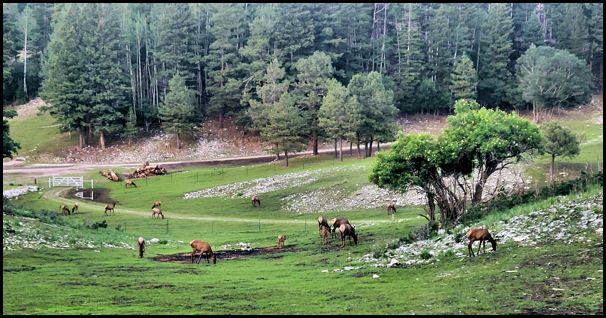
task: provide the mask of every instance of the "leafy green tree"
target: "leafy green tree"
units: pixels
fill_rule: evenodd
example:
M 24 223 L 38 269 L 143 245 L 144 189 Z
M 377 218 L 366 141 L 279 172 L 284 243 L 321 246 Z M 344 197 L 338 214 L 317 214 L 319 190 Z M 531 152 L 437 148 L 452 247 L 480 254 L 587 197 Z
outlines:
M 340 161 L 343 161 L 343 152 L 342 147 L 343 139 L 354 138 L 360 116 L 359 114 L 360 110 L 357 101 L 354 97 L 349 96 L 347 89 L 342 84 L 332 78 L 327 84 L 328 90 L 326 96 L 323 97 L 322 104 L 319 111 L 319 127 L 325 131 L 325 135 L 330 139 L 339 141 L 339 155 Z
M 555 161 L 555 156 L 565 156 L 571 158 L 579 154 L 580 153 L 579 140 L 571 131 L 555 122 L 548 122 L 541 126 L 541 129 L 546 142 L 544 146 L 544 151 L 550 155 L 551 155 L 550 176 L 550 180 L 553 180 L 553 177 Z
M 265 143 L 272 145 L 277 143 L 284 152 L 285 156 L 285 164 L 288 168 L 288 154 L 305 149 L 305 137 L 308 132 L 306 121 L 300 113 L 299 109 L 295 106 L 293 97 L 289 93 L 283 93 L 278 102 L 274 104 L 269 115 L 269 119 L 268 124 L 261 130 L 261 136 Z
M 316 51 L 314 54 L 307 58 L 303 58 L 297 61 L 296 68 L 298 72 L 297 77 L 297 82 L 295 88 L 297 99 L 296 105 L 302 110 L 302 115 L 306 118 L 307 122 L 313 142 L 313 154 L 318 155 L 318 141 L 321 131 L 318 125 L 318 113 L 322 103 L 322 97 L 325 96 L 327 91 L 326 82 L 332 75 L 334 70 L 331 63 L 331 58 L 323 52 Z
M 126 126 L 124 130 L 124 134 L 128 139 L 129 146 L 131 143 L 132 138 L 136 135 L 137 131 L 136 122 L 137 122 L 134 110 L 130 107 L 129 110 L 127 118 Z
M 20 143 L 12 139 L 9 134 L 9 130 L 10 130 L 8 121 L 5 119 L 3 119 L 3 158 L 8 158 L 12 159 L 13 155 L 17 155 L 18 149 L 21 149 Z M 7 118 L 11 118 L 17 115 L 16 111 L 12 110 L 4 110 L 3 113 L 3 117 Z
M 520 87 L 522 91 L 524 100 L 533 103 L 534 122 L 538 122 L 538 112 L 545 107 L 574 106 L 591 101 L 591 74 L 585 62 L 564 50 L 560 50 L 545 46 L 537 47 L 533 45 L 518 59 L 516 66 Z
M 450 90 L 455 100 L 462 99 L 476 99 L 476 93 L 477 79 L 475 70 L 472 62 L 467 55 L 462 55 L 459 59 L 451 76 L 451 81 Z
M 473 100 L 459 100 L 455 105 L 455 115 L 447 118 L 449 126 L 435 141 L 430 134 L 401 134 L 398 140 L 388 152 L 380 152 L 369 176 L 370 181 L 380 186 L 405 192 L 412 186 L 418 186 L 425 190 L 429 206 L 429 220 L 434 221 L 435 206 L 440 207 L 441 221 L 447 223 L 457 221 L 464 213 L 468 195 L 472 197 L 473 202 L 480 202 L 486 181 L 491 174 L 504 168 L 521 158 L 522 154 L 540 149 L 542 140 L 538 128 L 525 119 L 518 116 L 514 113 L 506 114 L 501 111 L 482 108 Z M 471 190 L 467 185 L 474 171 L 478 172 Z
M 188 88 L 185 84 L 185 78 L 178 73 L 173 76 L 169 84 L 170 90 L 166 95 L 163 102 L 160 106 L 159 110 L 162 121 L 163 128 L 168 132 L 176 134 L 177 140 L 177 149 L 181 149 L 181 135 L 187 134 L 191 133 L 196 125 L 199 121 L 199 115 L 197 111 L 195 91 Z

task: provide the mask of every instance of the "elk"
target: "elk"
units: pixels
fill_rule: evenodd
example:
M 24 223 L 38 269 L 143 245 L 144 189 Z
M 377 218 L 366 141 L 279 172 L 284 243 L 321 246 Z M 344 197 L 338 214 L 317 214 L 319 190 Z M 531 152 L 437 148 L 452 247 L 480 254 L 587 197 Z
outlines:
M 392 212 L 393 210 L 394 215 L 396 213 L 395 204 L 393 202 L 389 202 L 387 205 L 387 213 L 389 216 L 391 210 Z
M 72 208 L 71 213 L 73 214 L 77 212 L 78 210 L 78 204 L 79 203 L 75 202 Z
M 127 179 L 125 181 L 125 188 L 129 186 L 127 185 L 130 185 L 136 187 L 138 186 L 131 180 Z
M 137 243 L 139 251 L 139 258 L 143 258 L 143 256 L 145 249 L 145 241 L 143 237 L 139 237 Z
M 216 264 L 216 255 L 212 250 L 209 243 L 207 242 L 202 241 L 198 240 L 194 240 L 190 242 L 190 246 L 191 246 L 193 250 L 191 258 L 193 264 L 194 260 L 194 257 L 195 253 L 199 251 L 200 253 L 198 264 L 199 264 L 203 254 L 204 255 L 205 255 L 207 259 L 207 263 L 210 263 L 210 259 L 212 258 L 213 264 Z
M 331 232 L 333 239 L 337 228 L 339 228 L 341 224 L 350 224 L 347 218 L 333 218 L 331 221 L 333 227 Z
M 105 212 L 104 210 L 106 217 L 107 215 L 107 211 L 109 210 L 113 212 L 115 215 L 115 209 L 114 211 L 115 205 L 118 203 L 116 202 L 108 204 L 105 207 Z
M 357 235 L 355 234 L 355 230 L 353 226 L 352 226 L 348 223 L 343 223 L 345 224 L 341 224 L 339 228 L 341 236 L 342 243 L 341 247 L 344 247 L 345 237 L 347 236 L 349 237 L 350 245 L 352 245 L 351 240 L 352 236 L 356 245 L 357 245 Z
M 485 241 L 488 240 L 492 245 L 493 251 L 496 251 L 496 247 L 497 245 L 496 240 L 492 238 L 491 234 L 489 233 L 487 229 L 470 229 L 466 234 L 470 241 L 468 245 L 469 257 L 476 255 L 473 253 L 472 244 L 476 241 L 480 241 L 480 245 L 478 249 L 478 255 L 483 244 L 484 252 L 485 254 Z
M 287 238 L 283 235 L 281 234 L 279 235 L 278 236 L 278 246 L 276 247 L 281 248 L 284 246 L 284 242 L 286 239 Z
M 330 231 L 330 227 L 327 231 L 327 229 L 323 229 L 321 232 L 321 235 L 323 244 L 324 246 L 327 242 L 327 239 L 329 231 Z
M 61 205 L 61 208 L 65 215 L 69 215 L 70 213 L 70 209 L 65 205 Z
M 158 207 L 162 206 L 161 205 L 161 201 L 157 201 L 153 204 L 152 209 Z
M 252 204 L 253 208 L 257 202 L 258 206 L 262 205 L 261 204 L 259 199 L 258 196 L 254 195 L 256 196 L 253 196 L 251 200 Z
M 162 212 L 159 208 L 153 208 L 152 211 L 152 218 L 157 215 L 159 217 L 161 216 L 163 220 L 164 218 L 164 216 Z
M 318 217 L 319 232 L 320 234 L 323 226 L 326 227 L 330 232 L 330 226 L 328 224 L 327 220 L 325 216 L 322 216 Z

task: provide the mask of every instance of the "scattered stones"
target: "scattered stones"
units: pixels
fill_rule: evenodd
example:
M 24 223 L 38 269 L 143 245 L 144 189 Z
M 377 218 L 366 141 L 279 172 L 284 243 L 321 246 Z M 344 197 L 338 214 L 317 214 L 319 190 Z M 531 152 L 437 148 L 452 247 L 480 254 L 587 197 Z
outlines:
M 381 277 L 379 275 L 375 274 L 374 273 L 372 277 L 375 279 Z
M 29 192 L 36 192 L 42 189 L 37 186 L 22 186 L 20 187 L 11 189 L 4 191 L 3 192 L 3 197 L 9 199 L 14 199 L 19 197 L 17 196 L 23 195 Z
M 157 238 L 153 238 L 148 241 L 151 243 L 158 243 L 159 241 L 159 239 Z

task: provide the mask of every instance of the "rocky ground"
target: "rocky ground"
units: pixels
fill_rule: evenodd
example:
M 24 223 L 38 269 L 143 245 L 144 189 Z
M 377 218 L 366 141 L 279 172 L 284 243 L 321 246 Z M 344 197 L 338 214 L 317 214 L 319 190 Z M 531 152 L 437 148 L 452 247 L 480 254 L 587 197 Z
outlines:
M 595 243 L 583 235 L 588 231 L 593 231 L 602 236 L 603 226 L 603 193 L 583 200 L 568 201 L 561 197 L 558 203 L 547 208 L 534 211 L 526 215 L 518 215 L 490 226 L 490 232 L 500 245 L 511 242 L 519 246 L 534 246 L 555 241 L 567 244 L 574 242 L 584 241 L 588 244 Z M 372 254 L 367 254 L 356 260 L 376 267 L 395 267 L 421 263 L 431 263 L 439 261 L 439 255 L 450 251 L 458 257 L 467 257 L 468 253 L 467 246 L 468 240 L 464 235 L 470 228 L 486 228 L 486 224 L 474 224 L 470 226 L 458 225 L 450 234 L 441 229 L 437 236 L 430 239 L 417 241 L 409 244 L 402 244 L 394 249 L 389 249 L 378 259 Z M 424 252 L 428 252 L 432 257 L 425 260 L 419 256 Z M 486 252 L 491 254 L 492 248 L 487 244 Z M 477 251 L 477 243 L 473 251 Z

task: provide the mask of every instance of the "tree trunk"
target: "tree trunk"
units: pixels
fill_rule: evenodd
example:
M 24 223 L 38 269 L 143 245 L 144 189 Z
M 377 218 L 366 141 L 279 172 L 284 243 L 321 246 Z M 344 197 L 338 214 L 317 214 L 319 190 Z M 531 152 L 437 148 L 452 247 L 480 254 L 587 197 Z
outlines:
M 279 143 L 275 143 L 276 154 L 277 156 L 277 160 L 280 160 L 279 151 Z
M 221 111 L 219 111 L 219 128 L 222 129 L 224 128 L 223 121 L 223 112 Z
M 180 137 L 179 133 L 176 134 L 177 140 L 177 149 L 179 150 L 181 145 L 180 138 Z
M 79 147 L 80 149 L 84 148 L 84 135 L 82 129 L 78 127 L 76 130 L 78 132 L 79 136 Z
M 552 154 L 551 157 L 550 174 L 550 181 L 553 181 L 553 176 L 555 160 L 555 154 Z
M 286 149 L 285 150 L 285 166 L 288 167 L 288 153 Z
M 435 221 L 435 208 L 434 195 L 428 192 L 427 193 L 427 197 L 429 209 L 429 217 L 431 222 Z
M 380 151 L 380 143 L 377 139 L 377 151 Z
M 369 157 L 372 157 L 372 153 L 373 141 L 373 137 L 370 138 L 369 147 Z
M 339 156 L 341 163 L 343 160 L 343 154 L 342 145 L 343 141 L 341 138 L 339 141 L 340 152 L 339 150 Z
M 334 155 L 336 159 L 338 155 L 337 148 L 337 139 L 335 139 L 334 148 L 334 152 L 335 150 Z
M 365 155 L 364 158 L 368 157 L 368 144 L 367 140 L 364 144 L 365 146 L 364 151 Z
M 353 154 L 352 151 L 353 143 L 354 142 L 350 141 L 350 156 L 354 155 Z
M 101 149 L 105 149 L 105 140 L 103 130 L 100 130 L 99 141 L 99 142 Z
M 313 139 L 313 155 L 318 155 L 318 139 L 317 135 L 314 134 Z
M 24 75 L 23 80 L 24 86 L 24 90 L 26 101 L 28 101 L 28 96 L 26 79 L 27 75 L 27 49 L 28 25 L 28 21 L 26 20 L 24 35 Z
M 360 141 L 358 138 L 357 142 L 358 158 L 362 157 L 361 156 Z

